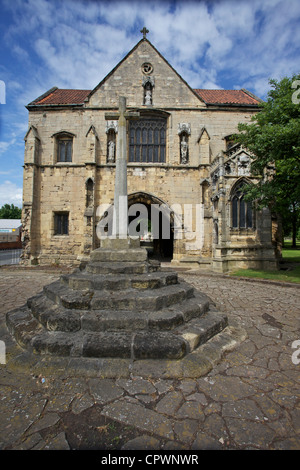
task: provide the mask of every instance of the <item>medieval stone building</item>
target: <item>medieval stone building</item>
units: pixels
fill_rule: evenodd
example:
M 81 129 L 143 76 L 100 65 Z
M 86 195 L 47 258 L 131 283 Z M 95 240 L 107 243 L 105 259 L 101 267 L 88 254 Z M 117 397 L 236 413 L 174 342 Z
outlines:
M 99 246 L 97 226 L 101 216 L 97 208 L 114 203 L 115 163 L 118 144 L 118 120 L 106 118 L 108 114 L 118 110 L 119 96 L 126 96 L 127 110 L 139 111 L 139 118 L 127 119 L 127 157 L 128 203 L 129 207 L 136 203 L 146 206 L 149 214 L 148 235 L 148 242 L 151 255 L 171 259 L 173 264 L 186 263 L 195 267 L 203 267 L 225 272 L 236 267 L 251 267 L 268 268 L 276 266 L 272 236 L 272 219 L 268 210 L 258 211 L 244 200 L 242 189 L 244 183 L 254 180 L 250 172 L 250 156 L 238 145 L 232 143 L 231 135 L 236 132 L 238 123 L 249 121 L 252 115 L 258 112 L 259 99 L 246 90 L 214 90 L 192 89 L 148 40 L 145 35 L 113 70 L 92 90 L 51 89 L 28 105 L 29 127 L 25 139 L 25 151 L 23 197 L 23 263 L 59 263 L 78 264 L 88 256 L 91 250 Z M 150 213 L 153 205 L 162 209 L 162 219 L 169 224 L 169 237 L 163 237 L 161 229 L 153 237 Z M 176 210 L 181 216 L 180 223 L 176 223 Z

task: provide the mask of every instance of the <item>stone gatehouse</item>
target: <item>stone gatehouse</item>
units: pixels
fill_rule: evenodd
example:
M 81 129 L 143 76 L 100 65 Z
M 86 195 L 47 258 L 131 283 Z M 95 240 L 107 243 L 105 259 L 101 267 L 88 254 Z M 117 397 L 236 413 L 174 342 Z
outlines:
M 130 207 L 134 204 L 143 204 L 150 211 L 152 205 L 170 208 L 169 226 L 170 234 L 166 240 L 159 231 L 155 238 L 149 221 L 146 237 L 151 255 L 170 260 L 174 264 L 185 263 L 192 266 L 225 272 L 236 267 L 251 267 L 268 268 L 276 266 L 271 215 L 267 210 L 258 211 L 245 202 L 241 189 L 244 183 L 255 180 L 250 172 L 250 156 L 239 145 L 233 144 L 231 137 L 237 130 L 238 122 L 248 122 L 257 111 L 261 100 L 246 90 L 216 90 L 192 89 L 144 35 L 139 42 L 93 90 L 77 90 L 53 88 L 27 105 L 29 113 L 29 125 L 25 140 L 23 199 L 23 262 L 44 264 L 59 263 L 78 264 L 88 256 L 91 250 L 99 246 L 97 227 L 101 215 L 96 208 L 114 203 L 115 162 L 118 139 L 118 120 L 107 120 L 107 114 L 118 110 L 119 95 L 126 97 L 127 110 L 139 112 L 139 118 L 127 119 L 127 136 L 128 162 L 127 166 L 128 202 Z M 174 207 L 182 207 L 182 224 L 176 224 Z M 193 232 L 201 234 L 193 239 Z

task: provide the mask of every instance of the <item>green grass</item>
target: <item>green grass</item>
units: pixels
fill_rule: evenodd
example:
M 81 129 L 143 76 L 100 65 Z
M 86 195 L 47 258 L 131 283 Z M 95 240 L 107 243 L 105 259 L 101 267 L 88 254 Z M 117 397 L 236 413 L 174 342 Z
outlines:
M 232 273 L 233 276 L 243 277 L 247 277 L 260 279 L 264 279 L 277 281 L 295 283 L 300 283 L 300 265 L 299 267 L 292 269 L 289 271 L 284 271 L 280 270 L 276 271 L 265 271 L 261 270 L 243 269 L 238 270 Z
M 283 258 L 284 261 L 291 262 L 300 263 L 300 241 L 297 241 L 297 248 L 291 248 L 291 242 L 289 241 L 285 241 L 284 246 L 282 250 L 282 254 Z
M 285 241 L 284 247 L 282 251 L 282 257 L 284 262 L 283 267 L 288 268 L 288 270 L 274 270 L 270 271 L 264 270 L 240 269 L 232 273 L 233 276 L 254 278 L 271 280 L 283 282 L 300 283 L 300 240 L 297 244 L 297 249 L 291 248 L 291 241 Z

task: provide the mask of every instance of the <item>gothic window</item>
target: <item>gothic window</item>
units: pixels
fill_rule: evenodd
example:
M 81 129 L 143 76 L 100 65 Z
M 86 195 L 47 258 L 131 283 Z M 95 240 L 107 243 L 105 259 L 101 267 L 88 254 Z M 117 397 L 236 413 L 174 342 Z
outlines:
M 68 235 L 69 233 L 69 213 L 67 212 L 55 212 L 54 215 L 54 235 Z
M 129 124 L 129 162 L 161 163 L 166 161 L 166 118 L 148 118 L 150 119 L 132 120 Z
M 242 190 L 243 182 L 241 182 L 234 190 L 231 200 L 232 218 L 232 229 L 254 229 L 252 203 L 245 200 L 245 198 Z
M 72 134 L 62 133 L 57 136 L 57 162 L 72 162 L 73 142 L 73 136 Z

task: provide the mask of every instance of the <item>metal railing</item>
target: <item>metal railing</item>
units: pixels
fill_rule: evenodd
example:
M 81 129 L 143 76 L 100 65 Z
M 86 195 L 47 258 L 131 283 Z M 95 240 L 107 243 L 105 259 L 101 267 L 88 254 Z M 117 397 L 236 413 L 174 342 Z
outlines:
M 20 260 L 21 252 L 22 254 L 22 249 L 12 249 L 8 250 L 0 250 L 0 266 L 3 265 L 12 265 L 19 264 Z

